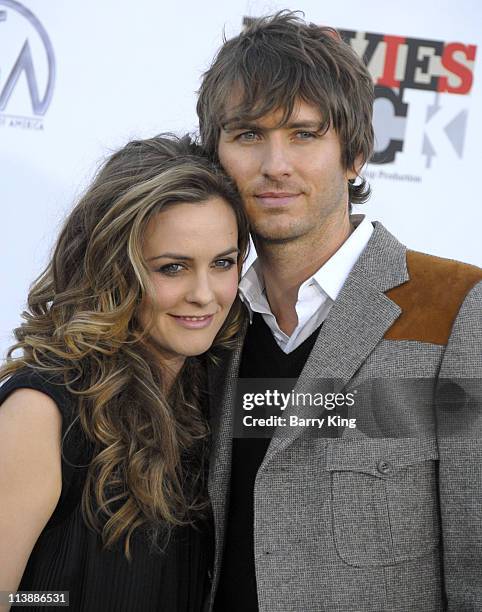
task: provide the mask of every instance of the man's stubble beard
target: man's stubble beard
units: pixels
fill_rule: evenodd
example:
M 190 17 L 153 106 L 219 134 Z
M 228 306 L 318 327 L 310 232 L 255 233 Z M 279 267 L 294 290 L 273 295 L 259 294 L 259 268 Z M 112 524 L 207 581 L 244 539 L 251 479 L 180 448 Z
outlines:
M 323 239 L 325 232 L 331 225 L 334 213 L 341 208 L 337 205 L 328 210 L 317 208 L 311 212 L 307 211 L 302 212 L 299 219 L 294 218 L 285 222 L 276 218 L 280 213 L 264 214 L 263 218 L 251 221 L 251 233 L 254 241 L 267 246 L 272 245 L 285 245 L 297 242 L 301 244 L 306 244 L 311 243 L 315 245 L 321 239 Z M 248 217 L 253 217 L 253 215 L 248 215 Z
M 348 210 L 348 189 L 345 181 L 333 183 L 323 199 L 325 202 L 310 206 L 313 210 L 306 210 L 301 213 L 301 219 L 293 219 L 285 225 L 278 227 L 276 217 L 282 213 L 271 212 L 271 214 L 265 213 L 260 220 L 251 221 L 251 233 L 254 243 L 267 246 L 286 245 L 297 242 L 305 247 L 310 243 L 314 246 L 326 236 L 326 232 L 330 230 L 338 215 Z M 249 206 L 245 201 L 245 208 L 249 218 L 254 216 L 249 214 Z
M 310 233 L 311 228 L 301 227 L 297 228 L 293 226 L 277 230 L 273 228 L 272 232 L 265 226 L 269 225 L 269 219 L 264 223 L 251 226 L 251 233 L 255 244 L 260 243 L 268 246 L 271 245 L 280 245 L 292 243 L 301 239 Z

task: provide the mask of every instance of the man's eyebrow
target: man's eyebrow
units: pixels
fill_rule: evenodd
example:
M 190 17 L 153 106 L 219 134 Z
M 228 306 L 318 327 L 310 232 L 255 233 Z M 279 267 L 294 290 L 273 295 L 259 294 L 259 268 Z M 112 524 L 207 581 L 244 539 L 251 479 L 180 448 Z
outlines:
M 235 131 L 241 129 L 259 129 L 259 127 L 254 120 L 245 119 L 247 120 L 237 119 L 229 119 L 222 124 L 221 127 L 225 132 Z
M 169 259 L 173 259 L 179 261 L 193 261 L 192 257 L 185 255 L 173 253 L 167 252 L 169 253 L 163 253 L 159 255 L 151 257 L 146 261 L 152 261 L 163 258 Z M 214 259 L 220 258 L 232 254 L 239 254 L 239 249 L 236 247 L 232 247 L 214 256 Z
M 235 119 L 231 120 L 228 120 L 221 125 L 222 129 L 226 132 L 236 131 L 241 129 L 248 130 L 259 130 L 270 131 L 277 128 L 276 127 L 268 128 L 261 127 L 255 120 L 250 120 Z M 298 129 L 321 130 L 323 123 L 322 121 L 304 120 L 299 120 L 297 121 L 289 121 L 279 126 L 288 129 Z
M 302 129 L 304 128 L 312 130 L 313 129 L 320 130 L 323 124 L 321 121 L 300 120 L 300 121 L 289 122 L 284 126 L 290 129 Z

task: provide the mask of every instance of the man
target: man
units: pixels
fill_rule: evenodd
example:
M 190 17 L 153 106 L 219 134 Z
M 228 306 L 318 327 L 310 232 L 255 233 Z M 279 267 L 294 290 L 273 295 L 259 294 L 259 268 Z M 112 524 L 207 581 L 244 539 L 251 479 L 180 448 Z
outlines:
M 251 319 L 244 336 L 217 372 L 211 372 L 214 447 L 210 475 L 210 491 L 215 522 L 216 548 L 211 604 L 217 612 L 419 611 L 482 610 L 482 446 L 479 441 L 478 386 L 472 382 L 482 377 L 482 269 L 406 250 L 382 225 L 350 214 L 351 204 L 365 202 L 370 190 L 358 174 L 372 152 L 372 81 L 364 65 L 333 30 L 306 24 L 293 13 L 283 12 L 251 23 L 240 35 L 225 43 L 202 81 L 198 106 L 202 142 L 236 182 L 249 217 L 258 258 L 242 280 L 240 290 Z M 233 436 L 236 379 L 298 379 L 296 390 L 309 392 L 317 381 L 331 381 L 333 390 L 347 394 L 363 381 L 379 381 L 369 398 L 351 411 L 362 425 L 311 436 L 306 427 L 276 428 L 271 439 L 243 439 Z M 309 409 L 291 404 L 284 416 L 327 416 L 326 408 Z M 427 384 L 419 394 L 418 382 L 428 382 L 429 411 L 425 411 Z M 445 401 L 436 403 L 434 389 Z

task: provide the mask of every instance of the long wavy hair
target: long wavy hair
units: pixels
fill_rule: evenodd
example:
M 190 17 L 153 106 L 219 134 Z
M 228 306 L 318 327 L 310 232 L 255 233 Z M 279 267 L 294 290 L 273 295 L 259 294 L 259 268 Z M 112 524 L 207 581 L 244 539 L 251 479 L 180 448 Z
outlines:
M 106 547 L 123 540 L 125 554 L 130 559 L 130 540 L 135 529 L 142 524 L 155 534 L 168 533 L 173 525 L 191 524 L 206 508 L 202 449 L 206 447 L 208 428 L 200 406 L 201 366 L 197 358 L 188 358 L 168 394 L 163 391 L 163 373 L 148 328 L 142 328 L 137 319 L 140 304 L 151 291 L 148 268 L 142 256 L 142 243 L 147 222 L 166 204 L 204 201 L 213 196 L 221 197 L 232 207 L 237 219 L 240 269 L 248 247 L 248 226 L 237 191 L 232 183 L 217 166 L 208 161 L 188 136 L 179 139 L 171 135 L 162 135 L 150 139 L 133 141 L 110 157 L 68 217 L 57 241 L 51 261 L 31 287 L 23 323 L 13 331 L 17 342 L 8 351 L 6 363 L 0 370 L 0 381 L 25 366 L 60 381 L 75 396 L 76 418 L 94 450 L 82 494 L 82 509 L 86 524 L 99 532 Z M 242 307 L 237 298 L 213 345 L 228 346 L 241 325 Z

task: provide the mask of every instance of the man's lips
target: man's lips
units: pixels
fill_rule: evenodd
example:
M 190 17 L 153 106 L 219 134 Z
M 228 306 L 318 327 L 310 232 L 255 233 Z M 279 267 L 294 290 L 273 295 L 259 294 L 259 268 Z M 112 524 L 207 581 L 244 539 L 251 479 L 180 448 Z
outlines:
M 300 194 L 299 192 L 278 192 L 271 191 L 267 192 L 263 192 L 255 194 L 255 197 L 260 204 L 267 207 L 279 207 L 288 205 L 292 203 Z

